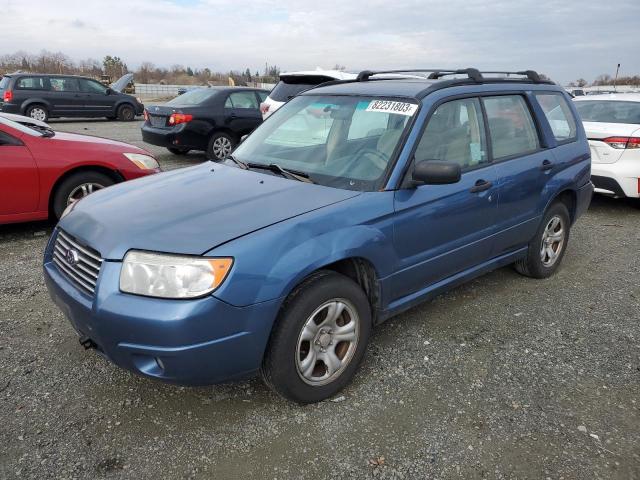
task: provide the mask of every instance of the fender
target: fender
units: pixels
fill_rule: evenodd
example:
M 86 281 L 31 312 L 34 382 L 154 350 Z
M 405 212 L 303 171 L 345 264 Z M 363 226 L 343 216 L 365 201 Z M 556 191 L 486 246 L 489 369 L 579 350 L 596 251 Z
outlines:
M 40 97 L 36 97 L 34 98 L 30 98 L 26 100 L 21 104 L 20 109 L 22 114 L 25 115 L 27 109 L 30 105 L 37 104 L 41 104 L 45 106 L 50 115 L 52 108 L 50 102 Z
M 287 296 L 305 277 L 327 265 L 349 258 L 363 258 L 372 264 L 378 278 L 389 276 L 398 262 L 393 243 L 393 191 L 387 192 L 371 192 L 316 210 L 249 234 L 206 252 L 207 256 L 234 256 L 234 265 L 230 275 L 214 295 L 224 301 L 237 306 L 245 306 Z M 348 210 L 349 216 L 343 214 Z

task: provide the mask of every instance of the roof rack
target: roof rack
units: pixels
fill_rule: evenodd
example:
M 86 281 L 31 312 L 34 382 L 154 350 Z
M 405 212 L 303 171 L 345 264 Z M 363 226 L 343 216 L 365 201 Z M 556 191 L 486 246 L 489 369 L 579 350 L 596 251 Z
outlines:
M 531 81 L 535 83 L 543 83 L 544 81 L 537 72 L 532 70 L 520 71 L 488 71 L 482 72 L 475 68 L 468 68 L 455 70 L 447 69 L 414 69 L 392 70 L 382 70 L 378 71 L 364 70 L 359 73 L 355 81 L 369 81 L 371 76 L 382 74 L 417 73 L 429 73 L 428 79 L 436 79 L 450 75 L 467 75 L 468 78 L 476 82 L 481 82 L 488 79 L 482 76 L 485 74 L 491 74 L 514 75 L 526 76 Z

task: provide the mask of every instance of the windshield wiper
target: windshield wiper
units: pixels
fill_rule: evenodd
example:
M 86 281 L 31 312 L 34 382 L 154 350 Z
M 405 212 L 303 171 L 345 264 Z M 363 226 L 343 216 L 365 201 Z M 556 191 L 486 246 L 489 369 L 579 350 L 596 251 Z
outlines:
M 236 158 L 232 155 L 228 155 L 225 159 L 226 160 L 230 160 L 237 164 L 239 167 L 246 170 L 249 169 L 249 166 L 244 162 Z
M 295 171 L 287 169 L 275 163 L 268 164 L 250 163 L 246 163 L 247 167 L 252 168 L 262 169 L 269 170 L 275 173 L 278 173 L 285 177 L 299 181 L 307 183 L 316 183 L 310 179 L 309 175 L 303 172 Z

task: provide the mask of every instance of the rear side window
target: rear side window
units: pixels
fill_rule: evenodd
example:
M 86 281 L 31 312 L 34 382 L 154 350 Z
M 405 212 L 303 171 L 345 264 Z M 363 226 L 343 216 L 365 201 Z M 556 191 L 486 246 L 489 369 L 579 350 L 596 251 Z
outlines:
M 586 100 L 584 101 L 576 101 L 575 106 L 583 121 L 590 122 L 615 123 L 640 124 L 640 102 L 599 100 Z
M 25 90 L 46 90 L 45 83 L 45 77 L 22 77 L 17 80 L 15 88 Z
M 227 99 L 225 103 L 225 108 L 248 109 L 259 109 L 257 99 L 253 91 L 245 91 L 243 92 L 239 92 L 231 93 Z
M 78 79 L 74 78 L 62 77 L 51 77 L 50 80 L 51 90 L 55 91 L 64 92 L 75 92 L 80 91 Z
M 555 138 L 560 142 L 575 140 L 576 136 L 576 124 L 572 113 L 563 95 L 555 93 L 537 93 L 536 97 L 543 110 L 550 125 Z
M 498 159 L 531 153 L 539 148 L 539 141 L 534 122 L 528 107 L 523 97 L 518 95 L 504 95 L 506 96 L 487 97 L 483 98 L 486 111 L 494 158 Z
M 459 163 L 463 169 L 471 169 L 488 162 L 486 143 L 485 129 L 479 100 L 475 97 L 447 102 L 439 106 L 432 115 L 415 152 L 416 161 L 427 161 L 438 160 Z
M 0 90 L 4 90 L 8 87 L 10 80 L 10 78 L 8 77 L 4 77 L 0 79 Z

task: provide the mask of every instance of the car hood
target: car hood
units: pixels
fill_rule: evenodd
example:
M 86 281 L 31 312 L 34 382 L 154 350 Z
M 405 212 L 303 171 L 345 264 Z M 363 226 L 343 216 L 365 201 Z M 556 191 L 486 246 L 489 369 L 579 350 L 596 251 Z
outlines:
M 99 147 L 121 151 L 149 153 L 142 149 L 134 146 L 127 143 L 100 137 L 87 135 L 69 133 L 56 131 L 54 136 L 49 139 L 50 141 L 55 143 L 60 142 L 72 142 L 75 144 L 87 144 L 94 145 Z
M 99 251 L 104 259 L 121 260 L 129 249 L 133 249 L 182 254 L 200 255 L 226 242 L 296 216 L 357 196 L 360 192 L 335 189 L 213 163 L 206 163 L 200 166 L 177 170 L 124 183 L 95 193 L 79 202 L 72 212 L 60 222 L 60 227 L 83 243 Z
M 118 92 L 122 92 L 124 89 L 129 83 L 133 77 L 134 75 L 133 73 L 129 73 L 124 75 L 110 85 L 111 89 Z

